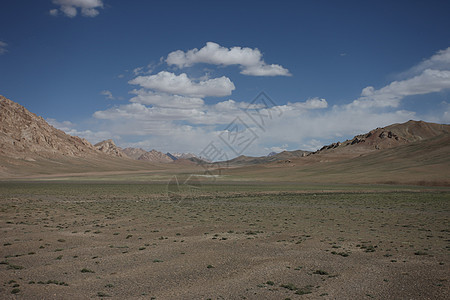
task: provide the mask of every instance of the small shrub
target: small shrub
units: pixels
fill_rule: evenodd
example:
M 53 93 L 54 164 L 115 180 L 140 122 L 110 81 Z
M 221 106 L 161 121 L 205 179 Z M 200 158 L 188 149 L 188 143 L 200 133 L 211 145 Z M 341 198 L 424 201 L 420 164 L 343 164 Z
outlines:
M 301 288 L 296 291 L 295 294 L 302 295 L 308 294 L 312 293 L 312 287 L 314 286 L 308 285 L 306 286 Z
M 80 271 L 83 273 L 96 273 L 94 271 L 86 268 L 84 268 Z
M 7 269 L 11 269 L 18 270 L 25 268 L 23 266 L 8 264 L 8 265 Z
M 280 286 L 289 290 L 297 290 L 297 286 L 296 288 L 295 285 L 291 283 L 287 283 L 289 284 L 281 284 Z

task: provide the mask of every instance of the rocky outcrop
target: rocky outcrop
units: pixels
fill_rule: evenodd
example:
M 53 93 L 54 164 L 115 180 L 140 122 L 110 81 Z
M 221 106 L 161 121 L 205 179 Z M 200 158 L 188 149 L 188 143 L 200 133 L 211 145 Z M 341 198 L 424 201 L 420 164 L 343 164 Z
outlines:
M 119 157 L 128 157 L 123 151 L 121 148 L 117 147 L 113 140 L 109 139 L 104 141 L 103 141 L 96 144 L 94 146 L 97 150 L 104 153 L 108 155 Z
M 0 154 L 7 157 L 22 159 L 28 159 L 34 156 L 52 157 L 56 155 L 75 157 L 86 157 L 94 155 L 97 152 L 93 145 L 86 140 L 75 136 L 70 136 L 48 124 L 43 118 L 32 113 L 22 106 L 0 95 Z
M 171 153 L 171 155 L 177 159 L 183 159 L 198 158 L 195 154 L 189 153 L 180 153 L 174 152 L 176 153 Z
M 324 146 L 313 154 L 326 153 L 333 151 L 338 152 L 353 151 L 364 152 L 391 148 L 417 141 L 424 140 L 444 134 L 450 134 L 450 125 L 430 123 L 419 121 L 411 121 L 413 120 L 400 124 L 395 124 L 382 128 L 375 129 L 365 134 L 358 135 L 351 139 L 341 143 L 339 142 Z
M 174 160 L 170 158 L 170 157 L 163 153 L 155 150 L 154 149 L 141 155 L 138 159 L 138 160 L 142 160 L 156 162 L 171 162 Z
M 128 147 L 122 150 L 128 157 L 129 157 L 136 160 L 141 156 L 146 153 L 147 153 L 147 151 L 141 148 L 136 148 Z

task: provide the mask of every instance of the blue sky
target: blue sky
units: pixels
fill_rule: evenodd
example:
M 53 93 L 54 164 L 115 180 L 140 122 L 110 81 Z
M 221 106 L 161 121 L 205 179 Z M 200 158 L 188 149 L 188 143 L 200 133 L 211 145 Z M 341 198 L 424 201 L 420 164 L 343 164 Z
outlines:
M 313 150 L 325 144 L 345 139 L 371 129 L 411 119 L 450 123 L 450 35 L 449 1 L 179 1 L 49 0 L 31 1 L 5 0 L 0 3 L 0 93 L 48 120 L 53 125 L 71 134 L 84 137 L 93 143 L 112 137 L 121 147 L 131 146 L 170 152 L 201 152 L 211 143 L 231 157 L 239 154 L 264 155 L 272 151 L 304 149 Z M 270 99 L 270 107 L 264 107 L 257 97 L 263 90 Z M 262 127 L 248 111 L 268 116 Z M 234 129 L 243 138 L 240 143 L 232 133 Z

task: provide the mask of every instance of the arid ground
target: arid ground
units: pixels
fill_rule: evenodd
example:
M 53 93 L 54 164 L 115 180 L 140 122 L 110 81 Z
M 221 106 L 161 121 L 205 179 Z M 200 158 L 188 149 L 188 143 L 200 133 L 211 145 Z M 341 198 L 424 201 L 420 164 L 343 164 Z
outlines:
M 81 299 L 105 297 L 128 299 L 448 299 L 450 295 L 450 223 L 450 193 L 448 188 L 380 185 L 366 186 L 336 185 L 332 186 L 255 183 L 207 184 L 182 188 L 161 183 L 79 182 L 62 180 L 57 182 L 0 182 L 0 224 L 1 230 L 0 299 Z

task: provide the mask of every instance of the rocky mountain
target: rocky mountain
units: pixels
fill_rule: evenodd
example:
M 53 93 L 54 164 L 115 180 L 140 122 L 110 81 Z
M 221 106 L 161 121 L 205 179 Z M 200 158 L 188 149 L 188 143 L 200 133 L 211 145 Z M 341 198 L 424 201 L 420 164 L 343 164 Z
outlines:
M 171 162 L 174 160 L 170 158 L 170 157 L 163 153 L 155 150 L 154 149 L 141 155 L 138 159 L 138 160 L 142 160 L 156 162 Z
M 120 149 L 111 139 L 101 142 L 94 146 L 86 140 L 75 136 L 71 136 L 49 125 L 45 120 L 18 104 L 0 95 L 0 177 L 25 176 L 32 174 L 59 174 L 75 172 L 148 170 L 150 168 L 166 169 L 175 168 L 180 165 L 202 165 L 209 163 L 191 154 L 171 153 L 165 154 L 155 150 L 149 151 L 133 148 Z M 450 134 L 450 125 L 430 123 L 419 121 L 409 121 L 402 124 L 397 124 L 375 129 L 342 142 L 338 142 L 325 146 L 313 153 L 300 150 L 283 152 L 261 157 L 240 156 L 226 162 L 219 162 L 220 167 L 231 166 L 246 171 L 263 169 L 269 172 L 280 169 L 280 178 L 286 174 L 285 166 L 291 168 L 311 168 L 310 176 L 316 175 L 319 165 L 326 169 L 330 164 L 335 164 L 341 173 L 341 166 L 357 166 L 364 169 L 373 164 L 378 158 L 379 168 L 392 166 L 401 161 L 412 166 L 419 161 L 435 169 L 441 168 L 442 173 L 448 172 L 446 166 L 442 167 L 440 162 L 447 162 Z M 382 158 L 390 159 L 389 165 L 383 162 Z M 176 164 L 167 164 L 176 158 Z
M 428 139 L 445 134 L 450 134 L 450 125 L 442 124 L 430 123 L 422 121 L 415 121 L 411 120 L 405 123 L 389 125 L 389 126 L 372 130 L 368 133 L 357 135 L 351 139 L 341 142 L 332 143 L 332 144 L 324 146 L 313 154 L 321 154 L 332 153 L 336 154 L 345 152 L 348 153 L 364 153 L 379 150 L 392 148 L 410 143 Z
M 163 153 L 159 151 L 155 150 L 147 151 L 141 148 L 135 148 L 129 147 L 122 150 L 124 154 L 133 159 L 137 160 L 141 160 L 157 162 L 162 162 L 167 163 L 175 161 L 181 159 L 191 160 L 195 162 L 194 158 L 197 158 L 197 156 L 191 153 Z
M 120 147 L 116 146 L 116 144 L 110 139 L 103 141 L 96 144 L 94 146 L 97 150 L 102 152 L 108 155 L 119 157 L 128 157 L 123 151 Z
M 18 159 L 33 160 L 39 156 L 48 158 L 56 156 L 83 157 L 95 156 L 98 152 L 94 146 L 86 140 L 75 136 L 71 136 L 49 125 L 44 119 L 29 111 L 22 106 L 0 95 L 0 155 Z
M 141 148 L 136 148 L 128 147 L 122 150 L 128 157 L 129 157 L 136 160 L 144 154 L 148 152 L 147 151 Z
M 178 160 L 178 158 L 170 153 L 168 152 L 165 154 L 172 159 L 174 161 Z
M 171 155 L 172 156 L 176 158 L 177 159 L 183 159 L 198 158 L 195 154 L 189 153 L 180 153 L 176 152 L 174 153 L 170 153 Z
M 246 166 L 259 164 L 276 163 L 294 163 L 307 164 L 314 163 L 318 161 L 323 162 L 339 161 L 340 160 L 358 156 L 380 150 L 393 148 L 412 143 L 429 139 L 443 135 L 450 135 L 450 125 L 430 123 L 422 121 L 415 121 L 411 120 L 401 124 L 393 124 L 382 128 L 378 128 L 364 134 L 357 135 L 351 139 L 341 142 L 337 142 L 324 146 L 319 150 L 315 152 L 311 152 L 299 150 L 293 151 L 285 151 L 276 154 L 271 153 L 267 156 L 258 157 L 240 156 L 222 163 L 231 166 Z
M 247 156 L 243 155 L 240 156 L 222 163 L 223 164 L 233 166 L 237 166 L 261 164 L 275 162 L 289 162 L 291 159 L 298 158 L 307 156 L 312 152 L 300 150 L 296 150 L 294 151 L 285 151 L 278 153 L 266 156 L 256 157 Z
M 175 161 L 174 160 L 174 159 L 168 155 L 156 150 L 147 151 L 141 148 L 135 148 L 129 147 L 124 149 L 123 148 L 123 153 L 128 156 L 128 157 L 133 159 L 142 161 L 161 162 L 167 163 Z

